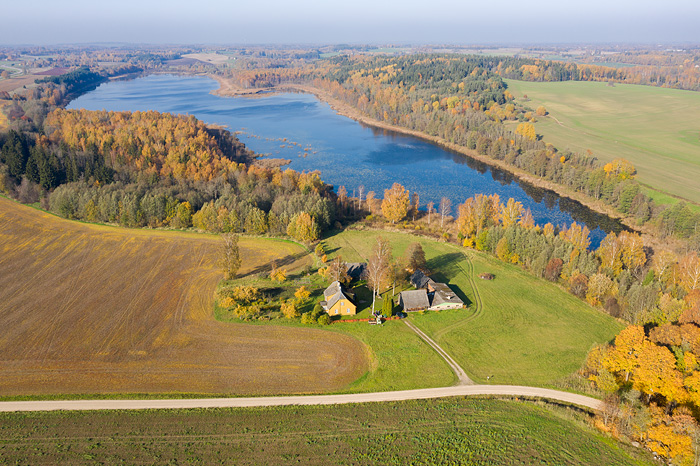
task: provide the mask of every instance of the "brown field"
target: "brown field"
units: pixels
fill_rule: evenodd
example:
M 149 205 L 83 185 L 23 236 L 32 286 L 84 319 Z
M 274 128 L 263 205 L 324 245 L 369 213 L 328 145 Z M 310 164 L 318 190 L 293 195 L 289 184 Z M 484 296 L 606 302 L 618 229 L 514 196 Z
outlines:
M 214 64 L 220 64 L 227 63 L 231 57 L 217 53 L 193 53 L 189 54 L 181 55 L 185 58 L 193 59 L 207 63 Z
M 0 198 L 0 353 L 0 396 L 26 394 L 199 392 L 204 393 L 255 394 L 320 392 L 338 389 L 360 377 L 369 368 L 364 345 L 349 336 L 319 330 L 276 326 L 257 326 L 216 322 L 213 316 L 213 291 L 221 276 L 215 264 L 219 239 L 214 236 L 150 230 L 135 230 L 71 222 Z M 293 271 L 309 264 L 309 255 L 295 243 L 265 239 L 242 238 L 243 274 L 265 270 L 271 258 Z
M 0 91 L 6 91 L 10 93 L 25 86 L 29 86 L 34 84 L 36 79 L 40 78 L 40 76 L 31 74 L 23 76 L 16 77 L 12 77 L 8 79 L 4 79 L 0 80 Z

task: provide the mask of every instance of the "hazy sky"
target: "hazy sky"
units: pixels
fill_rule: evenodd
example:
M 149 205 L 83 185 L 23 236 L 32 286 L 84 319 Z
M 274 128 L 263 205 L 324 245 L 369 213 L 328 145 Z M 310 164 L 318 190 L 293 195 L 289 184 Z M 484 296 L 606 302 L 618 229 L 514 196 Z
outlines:
M 658 43 L 700 42 L 700 0 L 518 0 L 482 1 L 464 0 L 344 0 L 235 0 L 229 1 L 197 0 L 6 0 L 0 4 L 3 20 L 0 24 L 0 44 L 48 44 L 94 42 L 251 44 L 256 43 L 370 43 L 512 43 L 631 42 Z

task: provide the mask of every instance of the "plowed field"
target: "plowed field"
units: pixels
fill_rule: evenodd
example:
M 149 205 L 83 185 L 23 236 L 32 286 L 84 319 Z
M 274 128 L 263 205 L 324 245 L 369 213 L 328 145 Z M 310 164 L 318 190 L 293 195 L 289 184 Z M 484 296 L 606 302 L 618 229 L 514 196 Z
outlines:
M 256 326 L 215 322 L 213 315 L 213 292 L 221 275 L 215 264 L 219 238 L 212 236 L 160 231 L 126 229 L 70 222 L 0 198 L 0 395 L 130 392 L 179 392 L 251 394 L 322 392 L 339 388 L 360 377 L 368 367 L 364 345 L 350 337 L 320 330 L 273 326 Z M 292 270 L 308 265 L 310 259 L 300 247 L 292 243 L 275 240 L 242 238 L 240 243 L 243 260 L 242 274 L 263 271 L 272 259 Z

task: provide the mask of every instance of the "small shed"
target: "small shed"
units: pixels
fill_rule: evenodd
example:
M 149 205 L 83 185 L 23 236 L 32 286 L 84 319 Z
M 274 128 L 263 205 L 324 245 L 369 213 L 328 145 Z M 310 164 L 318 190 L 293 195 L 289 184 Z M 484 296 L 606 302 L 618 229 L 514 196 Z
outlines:
M 430 306 L 426 289 L 419 289 L 417 290 L 412 290 L 404 291 L 399 294 L 399 304 L 405 312 L 411 312 L 425 310 Z
M 410 279 L 411 284 L 417 289 L 423 288 L 427 289 L 435 282 L 431 278 L 426 275 L 423 271 L 419 270 L 415 270 Z

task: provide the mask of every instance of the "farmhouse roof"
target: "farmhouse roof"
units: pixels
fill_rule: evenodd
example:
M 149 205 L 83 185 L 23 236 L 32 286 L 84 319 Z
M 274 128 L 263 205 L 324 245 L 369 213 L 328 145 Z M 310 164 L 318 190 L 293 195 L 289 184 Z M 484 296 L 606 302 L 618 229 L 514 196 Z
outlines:
M 400 293 L 399 300 L 405 311 L 427 309 L 430 305 L 428 300 L 427 291 L 424 289 L 417 290 L 412 290 L 404 291 Z
M 339 281 L 333 281 L 324 291 L 324 298 L 328 299 L 330 297 L 338 293 L 343 291 L 342 286 Z
M 410 279 L 410 280 L 414 287 L 418 289 L 427 288 L 435 283 L 432 279 L 425 275 L 424 271 L 417 269 L 413 274 Z
M 325 309 L 328 310 L 340 300 L 345 299 L 352 301 L 354 294 L 347 291 L 343 289 L 342 285 L 338 281 L 334 281 L 324 292 L 325 301 L 323 301 L 319 304 Z
M 441 283 L 434 283 L 433 286 L 434 292 L 432 301 L 431 306 L 435 306 L 446 303 L 453 304 L 457 304 L 464 305 L 463 301 L 451 290 L 447 284 Z

